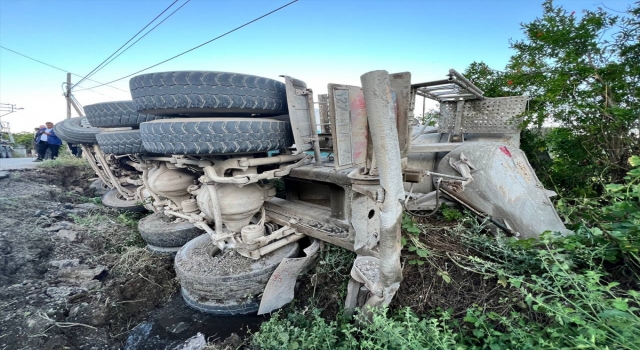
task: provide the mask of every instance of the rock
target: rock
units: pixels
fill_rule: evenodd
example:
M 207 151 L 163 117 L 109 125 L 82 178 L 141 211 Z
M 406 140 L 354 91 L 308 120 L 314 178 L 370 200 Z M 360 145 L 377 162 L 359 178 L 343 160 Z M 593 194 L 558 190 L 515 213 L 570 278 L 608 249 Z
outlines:
M 81 194 L 85 191 L 80 187 L 76 186 L 74 186 L 70 187 L 71 190 L 80 194 Z
M 102 207 L 98 205 L 93 203 L 84 203 L 80 204 L 77 204 L 76 207 L 77 208 L 88 210 L 97 210 L 101 208 Z
M 94 326 L 101 326 L 106 324 L 108 322 L 106 308 L 90 304 L 83 302 L 84 303 L 77 304 L 72 307 L 69 312 L 69 315 L 65 321 L 69 322 L 86 324 Z
M 46 319 L 42 317 L 37 316 L 27 317 L 30 315 L 24 315 L 27 316 L 26 324 L 29 329 L 29 333 L 34 334 L 40 334 L 44 332 L 48 328 L 53 325 L 54 321 Z
M 79 265 L 79 259 L 62 259 L 64 260 L 59 260 L 51 261 L 49 264 L 52 266 L 59 268 L 65 268 L 74 267 Z
M 66 211 L 65 215 L 71 215 L 82 216 L 86 214 L 87 214 L 88 210 L 83 208 L 75 208 L 67 210 Z
M 63 229 L 74 230 L 80 229 L 79 228 L 79 227 L 73 223 L 66 221 L 62 221 L 55 223 L 48 227 L 44 228 L 45 231 L 51 233 L 59 231 Z
M 9 178 L 9 176 L 10 176 L 8 172 L 4 172 L 0 171 L 0 179 Z
M 172 325 L 169 327 L 167 327 L 167 330 L 172 333 L 180 333 L 188 329 L 189 328 L 189 324 L 185 322 L 179 322 L 179 323 Z
M 126 342 L 124 348 L 126 350 L 131 350 L 141 348 L 144 343 L 148 338 L 153 328 L 153 323 L 145 321 L 139 324 L 130 331 Z
M 65 239 L 71 242 L 72 242 L 76 241 L 78 237 L 77 238 L 78 233 L 74 231 L 63 229 L 62 229 L 57 232 L 56 237 L 63 239 Z
M 63 299 L 69 296 L 80 293 L 86 291 L 84 288 L 77 287 L 71 286 L 61 286 L 59 287 L 51 287 L 47 288 L 46 293 L 48 295 L 55 299 Z
M 66 209 L 73 209 L 74 207 L 74 205 L 69 203 L 65 203 L 64 205 L 63 203 L 63 208 Z
M 98 281 L 100 280 L 93 279 L 91 280 L 86 281 L 82 283 L 81 282 L 81 287 L 87 289 L 88 291 L 92 291 L 100 289 L 102 286 L 102 282 Z
M 108 272 L 107 267 L 101 265 L 94 268 L 86 268 L 86 265 L 79 265 L 81 266 L 62 269 L 57 274 L 62 278 L 79 283 L 82 283 L 91 280 L 96 279 L 101 280 Z
M 49 214 L 50 219 L 51 218 L 55 218 L 62 217 L 66 214 L 62 211 L 54 211 Z
M 228 337 L 223 341 L 222 346 L 225 349 L 236 349 L 240 348 L 243 342 L 239 335 L 235 333 L 231 333 L 229 337 Z
M 43 210 L 38 210 L 34 212 L 33 217 L 39 217 L 44 215 L 47 213 Z
M 173 349 L 176 350 L 204 350 L 207 344 L 204 334 L 200 333 L 197 333 L 196 335 L 188 339 L 182 344 L 181 344 Z
M 44 229 L 47 232 L 56 232 L 64 228 L 65 227 L 58 224 L 55 225 L 53 225 Z

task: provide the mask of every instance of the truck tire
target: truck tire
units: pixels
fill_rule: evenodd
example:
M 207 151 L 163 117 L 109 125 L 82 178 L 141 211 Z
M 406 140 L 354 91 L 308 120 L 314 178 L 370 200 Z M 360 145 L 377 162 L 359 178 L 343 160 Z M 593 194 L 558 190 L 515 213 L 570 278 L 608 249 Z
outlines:
M 203 234 L 203 231 L 196 227 L 192 223 L 186 222 L 181 222 L 175 223 L 172 218 L 166 216 L 164 213 L 158 212 L 145 217 L 138 222 L 138 230 L 147 244 L 154 247 L 170 248 L 174 247 L 179 248 L 191 240 Z
M 92 144 L 96 143 L 96 136 L 100 131 L 100 129 L 93 127 L 83 127 L 83 121 L 84 117 L 78 117 L 74 118 L 66 119 L 64 121 L 57 123 L 54 127 L 54 131 L 60 139 L 69 143 L 88 144 Z
M 286 114 L 288 110 L 284 83 L 274 80 L 251 75 L 223 72 L 199 71 L 177 71 L 145 74 L 133 77 L 130 81 L 130 88 L 135 106 L 138 112 L 162 116 L 168 115 L 195 116 L 250 116 L 254 114 L 260 114 L 265 116 Z
M 262 293 L 271 275 L 283 259 L 297 256 L 300 248 L 296 242 L 285 246 L 256 260 L 243 257 L 236 252 L 228 251 L 223 254 L 236 254 L 223 256 L 232 259 L 240 259 L 238 264 L 233 265 L 232 269 L 226 269 L 218 259 L 219 250 L 214 246 L 209 234 L 204 234 L 190 241 L 179 250 L 175 258 L 174 266 L 177 277 L 180 282 L 183 299 L 191 307 L 203 312 L 221 315 L 248 314 L 256 313 L 258 309 L 258 295 Z
M 137 199 L 135 200 L 127 200 L 123 199 L 119 192 L 115 188 L 108 191 L 101 197 L 102 203 L 105 206 L 125 212 L 145 212 L 146 210 Z M 134 186 L 126 187 L 131 190 L 135 190 Z
M 104 102 L 85 106 L 84 110 L 89 123 L 94 127 L 107 128 L 130 127 L 138 129 L 140 123 L 164 118 L 164 117 L 140 113 L 136 110 L 132 101 L 116 101 L 114 102 Z
M 140 130 L 128 130 L 126 131 L 118 131 L 102 132 L 96 135 L 97 142 L 103 152 L 109 154 L 123 155 L 126 154 L 143 153 L 144 149 L 142 146 L 142 141 L 140 133 Z
M 233 118 L 217 119 L 195 118 L 190 119 L 180 118 L 181 119 L 159 120 L 141 124 L 141 133 L 144 149 L 148 152 L 162 154 L 225 154 L 263 152 L 284 149 L 293 143 L 291 128 L 289 123 L 272 119 L 252 118 Z

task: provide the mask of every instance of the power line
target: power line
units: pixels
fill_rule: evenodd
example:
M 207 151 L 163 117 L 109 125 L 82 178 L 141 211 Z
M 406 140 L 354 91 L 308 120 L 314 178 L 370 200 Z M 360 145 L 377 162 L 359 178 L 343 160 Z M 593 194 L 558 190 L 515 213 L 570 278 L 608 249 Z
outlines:
M 276 12 L 300 0 L 294 0 L 274 10 L 254 19 L 223 34 L 204 43 L 194 47 L 170 58 L 148 67 L 133 73 L 112 81 L 99 85 L 88 88 L 89 89 L 93 89 L 108 84 L 119 81 L 137 74 L 167 62 L 183 55 L 210 43 L 255 22 Z M 78 91 L 84 91 L 82 90 L 75 90 Z
M 76 85 L 81 83 L 93 74 L 107 65 L 104 63 L 113 56 L 131 41 L 137 36 L 145 29 L 159 18 L 163 14 L 173 6 L 179 0 L 175 0 L 173 2 L 151 21 L 146 25 L 126 42 L 120 47 L 89 73 L 79 81 L 70 88 L 72 88 Z
M 58 70 L 62 71 L 66 73 L 70 73 L 68 70 L 63 69 L 44 62 L 31 57 L 8 48 L 1 46 L 0 47 L 1 48 L 11 52 L 42 64 Z M 86 80 L 92 81 L 96 83 L 101 84 L 100 86 L 106 85 L 114 89 L 115 89 L 119 90 L 123 92 L 130 93 L 130 91 L 127 91 L 110 85 L 101 83 L 101 82 L 90 79 Z M 83 76 L 73 73 L 71 73 L 71 74 L 75 76 L 81 77 Z M 87 90 L 92 88 L 87 88 L 89 89 L 84 89 Z
M 119 53 L 114 57 L 112 58 L 99 69 L 92 74 L 91 75 L 95 74 L 121 55 L 152 31 L 170 17 L 188 3 L 191 0 L 188 0 L 184 3 L 152 28 L 126 48 Z M 72 85 L 72 88 L 77 87 L 81 88 L 83 87 L 78 85 L 79 83 Z
M 120 98 L 116 98 L 99 92 L 92 90 L 85 90 L 85 91 L 101 95 L 109 98 L 114 100 L 118 100 Z M 67 85 L 65 81 L 61 86 L 62 87 L 63 95 L 67 94 L 66 93 L 66 89 L 65 86 Z M 77 87 L 84 88 L 83 86 L 79 86 Z

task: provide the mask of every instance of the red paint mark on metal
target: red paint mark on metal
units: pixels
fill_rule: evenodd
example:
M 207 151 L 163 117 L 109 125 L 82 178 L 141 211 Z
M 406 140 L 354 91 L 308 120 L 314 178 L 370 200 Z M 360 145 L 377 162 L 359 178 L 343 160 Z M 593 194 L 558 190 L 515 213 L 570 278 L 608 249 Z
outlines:
M 509 157 L 513 157 L 512 156 L 510 152 L 507 148 L 506 146 L 500 146 L 499 148 L 503 154 L 504 152 L 504 154 Z
M 368 134 L 366 109 L 364 97 L 361 89 L 358 94 L 355 94 L 350 101 L 351 106 L 352 144 L 353 164 L 360 164 L 366 161 L 367 141 L 367 132 Z
M 275 282 L 280 282 L 278 283 L 282 282 L 282 277 L 278 274 L 273 274 L 273 276 L 272 277 Z

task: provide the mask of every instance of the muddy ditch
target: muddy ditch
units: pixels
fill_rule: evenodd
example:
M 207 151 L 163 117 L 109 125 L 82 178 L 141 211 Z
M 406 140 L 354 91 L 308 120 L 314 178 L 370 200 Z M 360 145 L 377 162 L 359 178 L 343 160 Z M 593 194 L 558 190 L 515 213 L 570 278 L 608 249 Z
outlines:
M 0 180 L 0 349 L 173 349 L 200 332 L 199 342 L 219 340 L 221 345 L 239 343 L 238 335 L 229 336 L 234 332 L 242 334 L 250 327 L 255 330 L 264 317 L 228 319 L 221 320 L 188 309 L 180 299 L 171 256 L 152 255 L 144 249 L 144 243 L 137 230 L 138 216 L 116 212 L 100 205 L 94 189 L 89 187 L 93 173 L 85 167 L 68 167 L 8 171 L 9 176 Z

